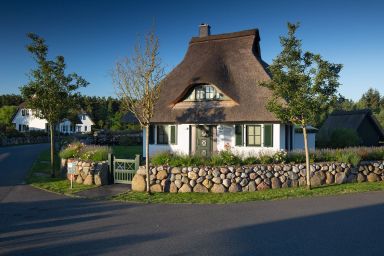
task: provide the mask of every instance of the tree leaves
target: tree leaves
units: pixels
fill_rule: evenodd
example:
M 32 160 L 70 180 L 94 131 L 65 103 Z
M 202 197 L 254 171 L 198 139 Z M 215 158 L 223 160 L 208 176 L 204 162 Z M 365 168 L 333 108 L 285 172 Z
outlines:
M 295 33 L 300 24 L 294 24 L 288 23 L 288 35 L 280 37 L 280 41 L 283 48 L 281 52 L 273 61 L 269 67 L 269 71 L 271 75 L 271 80 L 266 82 L 260 83 L 273 91 L 273 96 L 267 104 L 267 109 L 272 112 L 280 119 L 285 122 L 290 122 L 298 125 L 305 126 L 316 121 L 319 114 L 327 110 L 330 105 L 337 99 L 336 95 L 339 84 L 338 80 L 342 65 L 330 63 L 322 58 L 319 54 L 314 54 L 310 52 L 303 52 L 301 48 L 301 40 L 296 38 Z

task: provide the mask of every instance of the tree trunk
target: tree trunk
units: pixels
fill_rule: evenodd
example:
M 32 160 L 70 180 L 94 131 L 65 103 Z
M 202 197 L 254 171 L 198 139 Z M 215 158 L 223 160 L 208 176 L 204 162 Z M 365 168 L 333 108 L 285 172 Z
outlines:
M 145 147 L 146 151 L 146 184 L 146 189 L 147 193 L 150 193 L 150 187 L 149 168 L 149 125 L 146 125 L 145 127 L 146 135 L 145 133 L 146 139 Z
M 55 129 L 54 124 L 51 123 L 50 126 L 50 152 L 51 172 L 51 176 L 52 178 L 55 177 L 55 136 Z
M 310 173 L 311 175 L 310 168 L 309 151 L 308 146 L 307 131 L 305 126 L 303 126 L 303 130 L 304 144 L 305 149 L 306 165 L 306 179 L 307 187 L 309 190 L 311 189 L 310 176 L 311 178 Z

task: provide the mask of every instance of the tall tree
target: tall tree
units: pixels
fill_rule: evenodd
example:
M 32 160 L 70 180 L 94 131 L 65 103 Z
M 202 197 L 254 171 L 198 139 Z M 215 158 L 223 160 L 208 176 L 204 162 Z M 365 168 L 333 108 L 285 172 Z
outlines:
M 134 55 L 116 63 L 113 74 L 113 78 L 117 93 L 122 102 L 124 108 L 134 114 L 140 123 L 141 127 L 145 129 L 146 141 L 146 188 L 147 192 L 150 193 L 149 182 L 149 128 L 155 104 L 158 99 L 160 91 L 160 83 L 164 75 L 164 70 L 159 55 L 159 42 L 158 38 L 152 30 L 145 38 L 145 44 L 144 49 L 139 41 L 136 45 Z
M 378 114 L 380 113 L 381 108 L 384 108 L 384 98 L 382 98 L 379 91 L 375 89 L 371 88 L 369 88 L 368 91 L 363 94 L 361 98 L 358 102 L 357 104 L 358 108 L 367 108 L 371 109 L 373 113 Z
M 27 50 L 32 54 L 37 66 L 36 68 L 31 70 L 28 84 L 25 85 L 20 88 L 23 99 L 24 97 L 29 108 L 35 109 L 38 116 L 47 120 L 49 125 L 50 132 L 51 154 L 51 176 L 55 177 L 55 126 L 67 115 L 69 110 L 75 105 L 75 100 L 80 93 L 76 92 L 78 88 L 87 86 L 88 82 L 81 77 L 74 73 L 67 75 L 65 73 L 66 64 L 63 56 L 58 56 L 53 60 L 47 59 L 48 49 L 44 39 L 35 34 L 31 33 L 27 37 L 33 41 L 27 46 Z
M 338 80 L 342 65 L 330 63 L 322 59 L 320 55 L 309 52 L 303 52 L 301 45 L 301 40 L 296 38 L 295 33 L 300 24 L 288 24 L 288 36 L 280 36 L 280 42 L 283 49 L 279 55 L 274 59 L 272 64 L 268 68 L 272 79 L 260 84 L 272 90 L 273 95 L 267 104 L 267 109 L 275 114 L 281 120 L 286 123 L 292 123 L 301 127 L 303 132 L 306 160 L 306 176 L 307 187 L 311 189 L 310 176 L 309 153 L 307 137 L 307 126 L 316 121 L 316 116 L 323 112 L 327 111 L 328 107 L 336 100 L 336 95 L 339 84 Z

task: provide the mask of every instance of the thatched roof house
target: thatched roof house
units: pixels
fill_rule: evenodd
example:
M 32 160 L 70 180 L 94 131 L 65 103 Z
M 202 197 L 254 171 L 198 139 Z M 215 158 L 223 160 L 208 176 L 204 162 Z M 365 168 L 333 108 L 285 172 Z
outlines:
M 268 65 L 261 58 L 259 29 L 254 29 L 231 33 L 216 35 L 210 35 L 210 26 L 204 23 L 200 27 L 199 37 L 194 37 L 190 40 L 188 49 L 184 59 L 167 76 L 161 86 L 160 96 L 155 108 L 152 122 L 156 125 L 151 128 L 150 135 L 150 149 L 151 153 L 162 150 L 176 151 L 187 154 L 194 153 L 209 155 L 214 152 L 229 148 L 242 154 L 248 154 L 267 150 L 294 149 L 294 130 L 291 125 L 281 123 L 265 106 L 272 93 L 267 88 L 259 86 L 259 82 L 271 79 L 266 69 Z
M 329 115 L 324 123 L 319 130 L 318 135 L 322 140 L 329 140 L 333 132 L 339 129 L 348 129 L 356 132 L 360 139 L 362 145 L 367 146 L 378 146 L 380 142 L 384 143 L 384 133 L 383 129 L 378 122 L 372 113 L 370 109 L 362 109 L 364 110 L 344 111 L 336 111 Z
M 187 52 L 183 60 L 166 78 L 162 86 L 162 92 L 152 121 L 158 123 L 218 123 L 258 121 L 278 122 L 277 118 L 265 108 L 265 104 L 272 93 L 265 87 L 258 86 L 259 82 L 270 78 L 265 68 L 267 65 L 262 61 L 259 46 L 260 37 L 257 29 L 232 33 L 199 37 L 192 37 Z M 185 102 L 183 100 L 194 87 L 200 84 L 212 84 L 229 98 L 219 101 L 211 101 L 209 105 L 205 101 Z

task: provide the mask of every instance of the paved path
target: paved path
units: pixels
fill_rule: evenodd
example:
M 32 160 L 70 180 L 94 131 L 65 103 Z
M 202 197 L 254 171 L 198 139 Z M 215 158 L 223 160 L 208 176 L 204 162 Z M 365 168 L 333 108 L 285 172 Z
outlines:
M 11 255 L 312 255 L 383 255 L 382 234 L 384 227 L 384 192 L 353 194 L 342 196 L 298 199 L 225 205 L 163 205 L 131 204 L 68 198 L 25 186 L 16 186 L 0 204 L 0 254 Z M 0 171 L 4 171 L 3 160 L 0 160 Z

